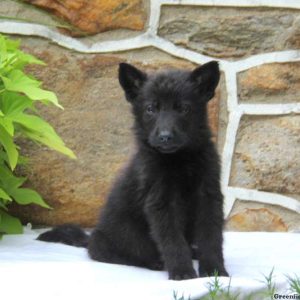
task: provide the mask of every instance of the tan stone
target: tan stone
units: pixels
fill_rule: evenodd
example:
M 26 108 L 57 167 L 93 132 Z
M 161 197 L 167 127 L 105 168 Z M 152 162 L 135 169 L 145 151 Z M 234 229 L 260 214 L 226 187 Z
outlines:
M 239 74 L 238 77 L 238 92 L 240 101 L 251 102 L 273 103 L 296 102 L 300 102 L 300 62 L 293 62 L 291 63 L 279 63 L 267 64 L 253 68 Z
M 143 2 L 140 0 L 128 0 L 124 1 L 118 0 L 111 0 L 107 1 L 99 0 L 66 0 L 62 1 L 58 0 L 23 0 L 25 1 L 47 10 L 62 18 L 80 30 L 81 31 L 71 31 L 69 32 L 78 35 L 89 34 L 93 34 L 110 30 L 123 28 L 127 29 L 140 30 L 144 29 L 145 19 L 145 12 L 143 6 Z
M 65 109 L 62 111 L 53 107 L 40 107 L 41 115 L 51 123 L 64 140 L 77 156 L 77 160 L 72 160 L 44 147 L 38 147 L 31 142 L 19 141 L 22 147 L 22 152 L 30 157 L 30 164 L 24 169 L 19 169 L 20 173 L 28 176 L 28 186 L 35 188 L 53 208 L 53 210 L 44 209 L 33 205 L 29 206 L 15 207 L 13 211 L 26 222 L 30 221 L 36 224 L 52 225 L 70 222 L 78 223 L 84 226 L 91 226 L 95 224 L 99 209 L 103 204 L 111 184 L 117 173 L 132 151 L 133 141 L 130 129 L 132 125 L 132 118 L 130 112 L 130 106 L 125 100 L 117 78 L 118 64 L 122 61 L 126 61 L 144 69 L 150 71 L 167 68 L 194 68 L 191 63 L 176 59 L 157 50 L 151 49 L 139 50 L 114 54 L 79 54 L 54 45 L 42 39 L 24 38 L 22 42 L 24 50 L 37 56 L 47 62 L 47 67 L 39 66 L 30 67 L 26 69 L 43 81 L 46 88 L 55 91 Z M 215 131 L 218 127 L 218 121 L 217 108 L 219 100 L 217 95 L 211 108 L 211 121 Z
M 237 137 L 237 142 L 235 150 L 231 175 L 230 185 L 235 186 L 255 189 L 272 192 L 293 195 L 300 195 L 300 158 L 299 154 L 300 144 L 300 116 L 296 115 L 289 115 L 287 116 L 276 116 L 272 117 L 260 116 L 246 116 L 242 118 Z
M 253 201 L 249 201 L 241 200 L 237 199 L 234 204 L 230 216 L 226 219 L 229 220 L 233 216 L 237 214 L 243 214 L 249 209 L 255 211 L 262 209 L 266 209 L 274 215 L 279 217 L 288 229 L 289 232 L 300 232 L 300 216 L 297 212 L 281 207 L 283 206 L 274 205 Z M 225 228 L 227 230 L 232 231 L 237 230 L 231 226 L 232 222 L 227 222 Z M 300 201 L 300 196 L 294 195 L 292 196 Z M 268 220 L 268 218 L 265 219 Z
M 255 231 L 264 231 L 271 232 L 275 231 L 280 232 L 284 232 L 288 231 L 288 228 L 279 215 L 275 214 L 266 208 L 261 208 L 259 209 L 247 209 L 240 213 L 235 214 L 227 220 L 226 228 L 227 230 L 236 231 L 248 231 L 246 232 Z

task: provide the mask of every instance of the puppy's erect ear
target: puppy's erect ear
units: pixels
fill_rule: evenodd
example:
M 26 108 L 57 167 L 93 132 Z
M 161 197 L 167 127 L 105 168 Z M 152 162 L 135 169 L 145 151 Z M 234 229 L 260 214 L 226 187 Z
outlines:
M 139 90 L 147 79 L 147 75 L 146 74 L 135 67 L 129 64 L 125 63 L 120 63 L 119 68 L 119 80 L 120 84 L 125 92 L 126 97 L 128 101 L 133 101 L 134 99 L 137 95 L 139 91 Z
M 220 77 L 220 73 L 218 63 L 217 61 L 212 61 L 210 62 L 205 64 L 197 68 L 193 71 L 192 71 L 190 76 L 190 80 L 195 83 L 196 87 L 201 94 L 205 97 L 207 101 L 214 97 L 215 90 L 219 82 Z

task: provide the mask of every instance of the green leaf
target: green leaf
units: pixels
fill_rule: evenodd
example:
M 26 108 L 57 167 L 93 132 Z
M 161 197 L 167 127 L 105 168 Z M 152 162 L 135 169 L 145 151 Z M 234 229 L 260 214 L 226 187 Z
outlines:
M 62 143 L 58 141 L 55 141 L 44 135 L 39 133 L 35 132 L 26 131 L 24 134 L 31 139 L 41 143 L 48 146 L 50 148 L 68 156 L 69 157 L 73 159 L 76 159 L 76 157 L 72 150 L 68 148 Z
M 1 125 L 0 126 L 0 142 L 3 146 L 8 156 L 9 162 L 9 164 L 12 170 L 15 168 L 18 160 L 18 152 L 12 138 L 8 133 L 5 128 Z
M 12 200 L 8 194 L 1 188 L 0 189 L 0 198 L 7 200 L 12 201 Z
M 3 210 L 7 211 L 7 207 L 6 207 L 5 203 L 0 200 L 0 208 L 5 209 Z M 0 221 L 1 223 L 1 219 Z
M 4 36 L 0 35 L 0 66 L 4 63 L 7 58 L 7 45 L 6 40 Z
M 40 82 L 32 75 L 23 73 L 24 67 L 29 64 L 38 64 L 45 65 L 42 61 L 20 50 L 20 42 L 8 38 L 0 34 L 0 240 L 4 233 L 22 233 L 22 226 L 19 220 L 7 213 L 7 203 L 13 201 L 23 205 L 34 203 L 43 207 L 49 208 L 41 196 L 35 191 L 31 189 L 21 187 L 26 180 L 26 177 L 18 177 L 14 175 L 13 171 L 17 164 L 24 163 L 25 159 L 19 155 L 18 151 L 19 147 L 14 143 L 14 135 L 22 135 L 36 142 L 41 143 L 70 157 L 75 158 L 74 154 L 70 149 L 66 147 L 63 141 L 51 126 L 51 125 L 38 116 L 38 111 L 35 106 L 36 100 L 45 105 L 52 104 L 62 108 L 53 92 L 43 89 Z M 33 115 L 28 114 L 28 112 L 33 113 Z
M 24 65 L 29 64 L 35 64 L 42 65 L 46 65 L 43 61 L 29 54 L 23 52 L 19 50 L 16 51 L 19 60 L 18 64 Z
M 20 40 L 16 40 L 10 39 L 2 35 L 2 37 L 4 40 L 8 51 L 12 51 L 13 52 L 18 49 L 19 49 L 20 45 Z
M 2 125 L 4 129 L 8 132 L 10 136 L 13 136 L 14 134 L 14 129 L 13 122 L 9 119 L 5 117 L 1 117 L 0 115 L 0 125 Z
M 14 40 L 8 39 L 5 37 L 1 35 L 0 38 L 0 47 L 1 61 L 0 65 L 4 66 L 3 65 L 12 67 L 15 69 L 21 69 L 27 64 L 34 64 L 45 65 L 45 63 L 44 62 L 29 54 L 23 52 L 23 51 L 19 50 L 20 45 L 20 41 L 18 40 Z
M 9 162 L 8 157 L 5 151 L 4 151 L 2 146 L 0 144 L 0 162 L 2 165 L 4 161 L 5 163 L 6 161 L 7 165 L 9 165 Z M 2 167 L 0 164 L 0 168 Z
M 3 189 L 10 195 L 11 195 L 11 191 L 19 187 L 26 181 L 26 177 L 18 177 L 14 176 L 14 175 L 10 169 L 3 165 L 0 168 L 0 182 Z
M 23 228 L 21 223 L 20 220 L 10 215 L 4 211 L 2 210 L 0 210 L 0 214 L 1 218 L 0 223 L 0 231 L 1 233 L 10 234 L 19 234 L 23 233 Z
M 23 126 L 28 129 L 36 132 L 53 139 L 54 141 L 58 141 L 62 143 L 63 143 L 62 139 L 58 136 L 52 126 L 48 123 L 39 117 L 34 115 L 31 115 L 23 113 L 20 113 L 13 118 L 14 122 L 15 122 L 22 125 Z
M 8 165 L 9 161 L 8 163 L 8 158 L 5 152 L 2 147 L 1 145 L 0 147 L 0 168 L 2 167 L 1 164 L 3 164 L 3 162 L 6 162 Z
M 25 109 L 29 108 L 33 108 L 33 101 L 31 100 L 26 96 L 20 95 L 19 93 L 13 92 L 7 92 L 7 91 L 3 93 L 1 98 L 0 99 L 0 106 L 3 113 L 7 117 L 12 117 L 17 114 L 24 111 Z
M 29 160 L 28 158 L 19 154 L 18 159 L 17 165 L 21 166 L 21 165 L 23 166 L 27 164 Z
M 42 198 L 36 191 L 26 188 L 17 188 L 19 189 L 12 190 L 10 193 L 11 195 L 18 204 L 25 205 L 33 203 L 43 207 L 46 208 L 50 208 L 50 206 L 46 204 L 46 203 Z
M 15 122 L 20 124 L 24 127 L 23 134 L 24 134 L 31 139 L 46 145 L 50 148 L 60 152 L 72 158 L 76 158 L 75 154 L 70 149 L 66 147 L 63 141 L 57 134 L 53 128 L 45 121 L 38 117 L 33 115 L 20 114 L 14 117 Z
M 31 78 L 23 73 L 21 70 L 13 70 L 6 76 L 1 76 L 4 83 L 5 88 L 9 91 L 19 92 L 23 93 L 33 100 L 46 100 L 61 108 L 63 108 L 58 102 L 56 95 L 54 93 L 40 88 L 40 82 Z
M 1 164 L 3 164 L 3 162 L 6 162 L 7 166 L 9 163 L 8 157 L 5 151 L 1 150 L 1 146 L 0 148 L 0 168 L 2 167 Z M 28 163 L 29 159 L 26 157 L 19 154 L 18 159 L 17 165 L 26 165 Z

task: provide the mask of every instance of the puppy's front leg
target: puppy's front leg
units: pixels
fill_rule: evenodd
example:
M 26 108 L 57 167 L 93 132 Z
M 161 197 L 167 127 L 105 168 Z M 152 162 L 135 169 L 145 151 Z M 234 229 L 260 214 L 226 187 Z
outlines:
M 152 236 L 162 256 L 166 268 L 169 274 L 169 279 L 178 280 L 195 278 L 197 276 L 192 264 L 191 251 L 186 240 L 185 240 L 180 223 L 180 217 L 178 217 L 176 213 L 175 204 L 170 201 L 166 201 L 166 197 L 162 197 L 154 202 L 151 198 L 147 199 L 145 211 L 150 228 Z
M 222 231 L 223 227 L 223 196 L 221 192 L 218 178 L 212 178 L 208 181 L 204 182 L 198 194 L 199 197 L 196 212 L 197 216 L 195 224 L 195 238 L 199 253 L 199 271 L 200 277 L 209 276 L 214 276 L 216 271 L 219 276 L 229 276 L 224 266 L 223 251 L 222 247 L 223 241 Z

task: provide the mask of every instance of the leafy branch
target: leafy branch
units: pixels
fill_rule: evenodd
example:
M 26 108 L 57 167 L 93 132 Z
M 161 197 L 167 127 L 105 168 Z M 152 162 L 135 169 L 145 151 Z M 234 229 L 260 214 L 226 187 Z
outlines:
M 55 131 L 50 124 L 37 115 L 36 103 L 51 104 L 62 109 L 55 94 L 41 87 L 42 83 L 32 76 L 27 75 L 24 71 L 24 67 L 29 64 L 34 64 L 45 65 L 45 63 L 31 55 L 25 53 L 19 49 L 20 43 L 4 36 L 0 34 L 0 239 L 3 234 L 9 234 L 22 233 L 22 225 L 20 221 L 8 213 L 8 207 L 13 201 L 21 205 L 25 205 L 33 203 L 46 208 L 50 208 L 38 193 L 31 189 L 22 187 L 27 178 L 15 176 L 15 168 L 26 161 L 19 153 L 20 148 L 15 144 L 15 138 L 21 136 L 47 146 L 52 149 L 64 154 L 71 158 L 75 158 L 74 152 L 64 145 L 63 141 Z

